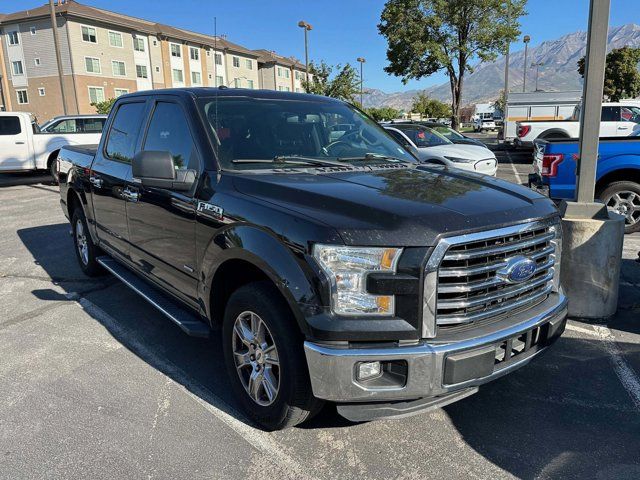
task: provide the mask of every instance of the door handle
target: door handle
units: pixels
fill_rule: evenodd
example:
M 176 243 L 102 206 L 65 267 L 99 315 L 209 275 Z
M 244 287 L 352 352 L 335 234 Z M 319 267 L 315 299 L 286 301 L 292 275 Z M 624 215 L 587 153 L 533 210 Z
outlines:
M 617 128 L 619 129 L 617 130 L 628 130 L 629 128 L 630 127 L 622 126 Z
M 133 202 L 138 202 L 139 198 L 140 195 L 138 191 L 129 189 L 130 188 L 124 188 L 122 192 L 122 196 L 126 201 Z
M 94 175 L 92 176 L 90 176 L 89 181 L 91 184 L 97 188 L 101 188 L 103 185 L 103 180 L 98 177 Z
M 15 144 L 18 145 L 23 145 L 26 143 L 23 141 L 16 141 Z

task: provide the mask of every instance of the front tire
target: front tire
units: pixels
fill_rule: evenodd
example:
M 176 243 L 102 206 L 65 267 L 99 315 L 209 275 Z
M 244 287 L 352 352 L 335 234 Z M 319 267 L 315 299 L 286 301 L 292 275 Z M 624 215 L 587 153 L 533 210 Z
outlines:
M 103 273 L 102 268 L 96 259 L 99 255 L 99 248 L 94 244 L 89 231 L 84 213 L 79 207 L 74 210 L 72 217 L 72 233 L 76 256 L 82 270 L 87 276 L 92 277 L 97 276 Z
M 290 309 L 275 287 L 268 282 L 256 282 L 241 287 L 231 295 L 225 309 L 222 331 L 223 351 L 227 371 L 236 397 L 249 417 L 265 430 L 277 430 L 294 426 L 310 418 L 320 409 L 323 402 L 313 397 L 303 347 L 303 341 Z
M 58 185 L 59 183 L 59 176 L 58 167 L 57 154 L 55 154 L 55 157 L 49 159 L 48 168 L 49 174 L 51 175 L 52 181 L 54 185 Z
M 620 181 L 609 184 L 599 195 L 599 199 L 618 214 L 625 216 L 625 233 L 629 234 L 640 231 L 640 184 L 629 181 Z

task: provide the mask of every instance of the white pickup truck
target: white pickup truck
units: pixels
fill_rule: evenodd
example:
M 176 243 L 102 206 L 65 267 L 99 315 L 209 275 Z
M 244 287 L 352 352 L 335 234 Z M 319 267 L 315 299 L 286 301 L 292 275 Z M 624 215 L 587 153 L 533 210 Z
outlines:
M 541 139 L 546 140 L 568 138 L 578 138 L 580 129 L 580 112 L 581 106 L 579 103 L 575 108 L 573 115 L 568 120 L 542 121 L 525 121 L 517 122 L 517 137 L 515 141 L 516 146 L 532 147 L 534 139 Z M 617 103 L 603 103 L 601 119 L 600 137 L 619 137 L 628 136 L 640 129 L 640 102 L 634 101 L 626 101 Z
M 25 112 L 0 112 L 0 173 L 36 170 L 48 170 L 56 181 L 57 179 L 57 164 L 56 159 L 60 148 L 67 145 L 98 144 L 102 133 L 41 133 L 33 115 Z

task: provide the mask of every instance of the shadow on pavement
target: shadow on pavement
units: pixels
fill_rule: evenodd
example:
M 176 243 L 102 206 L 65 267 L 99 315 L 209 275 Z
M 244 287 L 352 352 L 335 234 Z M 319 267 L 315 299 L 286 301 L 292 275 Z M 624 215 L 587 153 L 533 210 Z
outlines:
M 48 173 L 44 173 L 40 171 L 36 172 L 30 171 L 28 172 L 4 173 L 0 173 L 0 187 L 20 186 L 25 185 L 33 185 L 37 184 L 54 185 L 54 183 L 51 177 Z

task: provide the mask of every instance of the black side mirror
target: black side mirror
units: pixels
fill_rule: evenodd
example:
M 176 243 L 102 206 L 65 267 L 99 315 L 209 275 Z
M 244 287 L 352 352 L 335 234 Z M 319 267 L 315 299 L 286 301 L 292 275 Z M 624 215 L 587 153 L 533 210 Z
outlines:
M 195 170 L 177 170 L 174 159 L 169 151 L 140 151 L 134 157 L 132 163 L 132 171 L 133 177 L 140 180 L 143 186 L 169 189 L 177 191 L 189 191 L 195 182 L 196 174 Z

